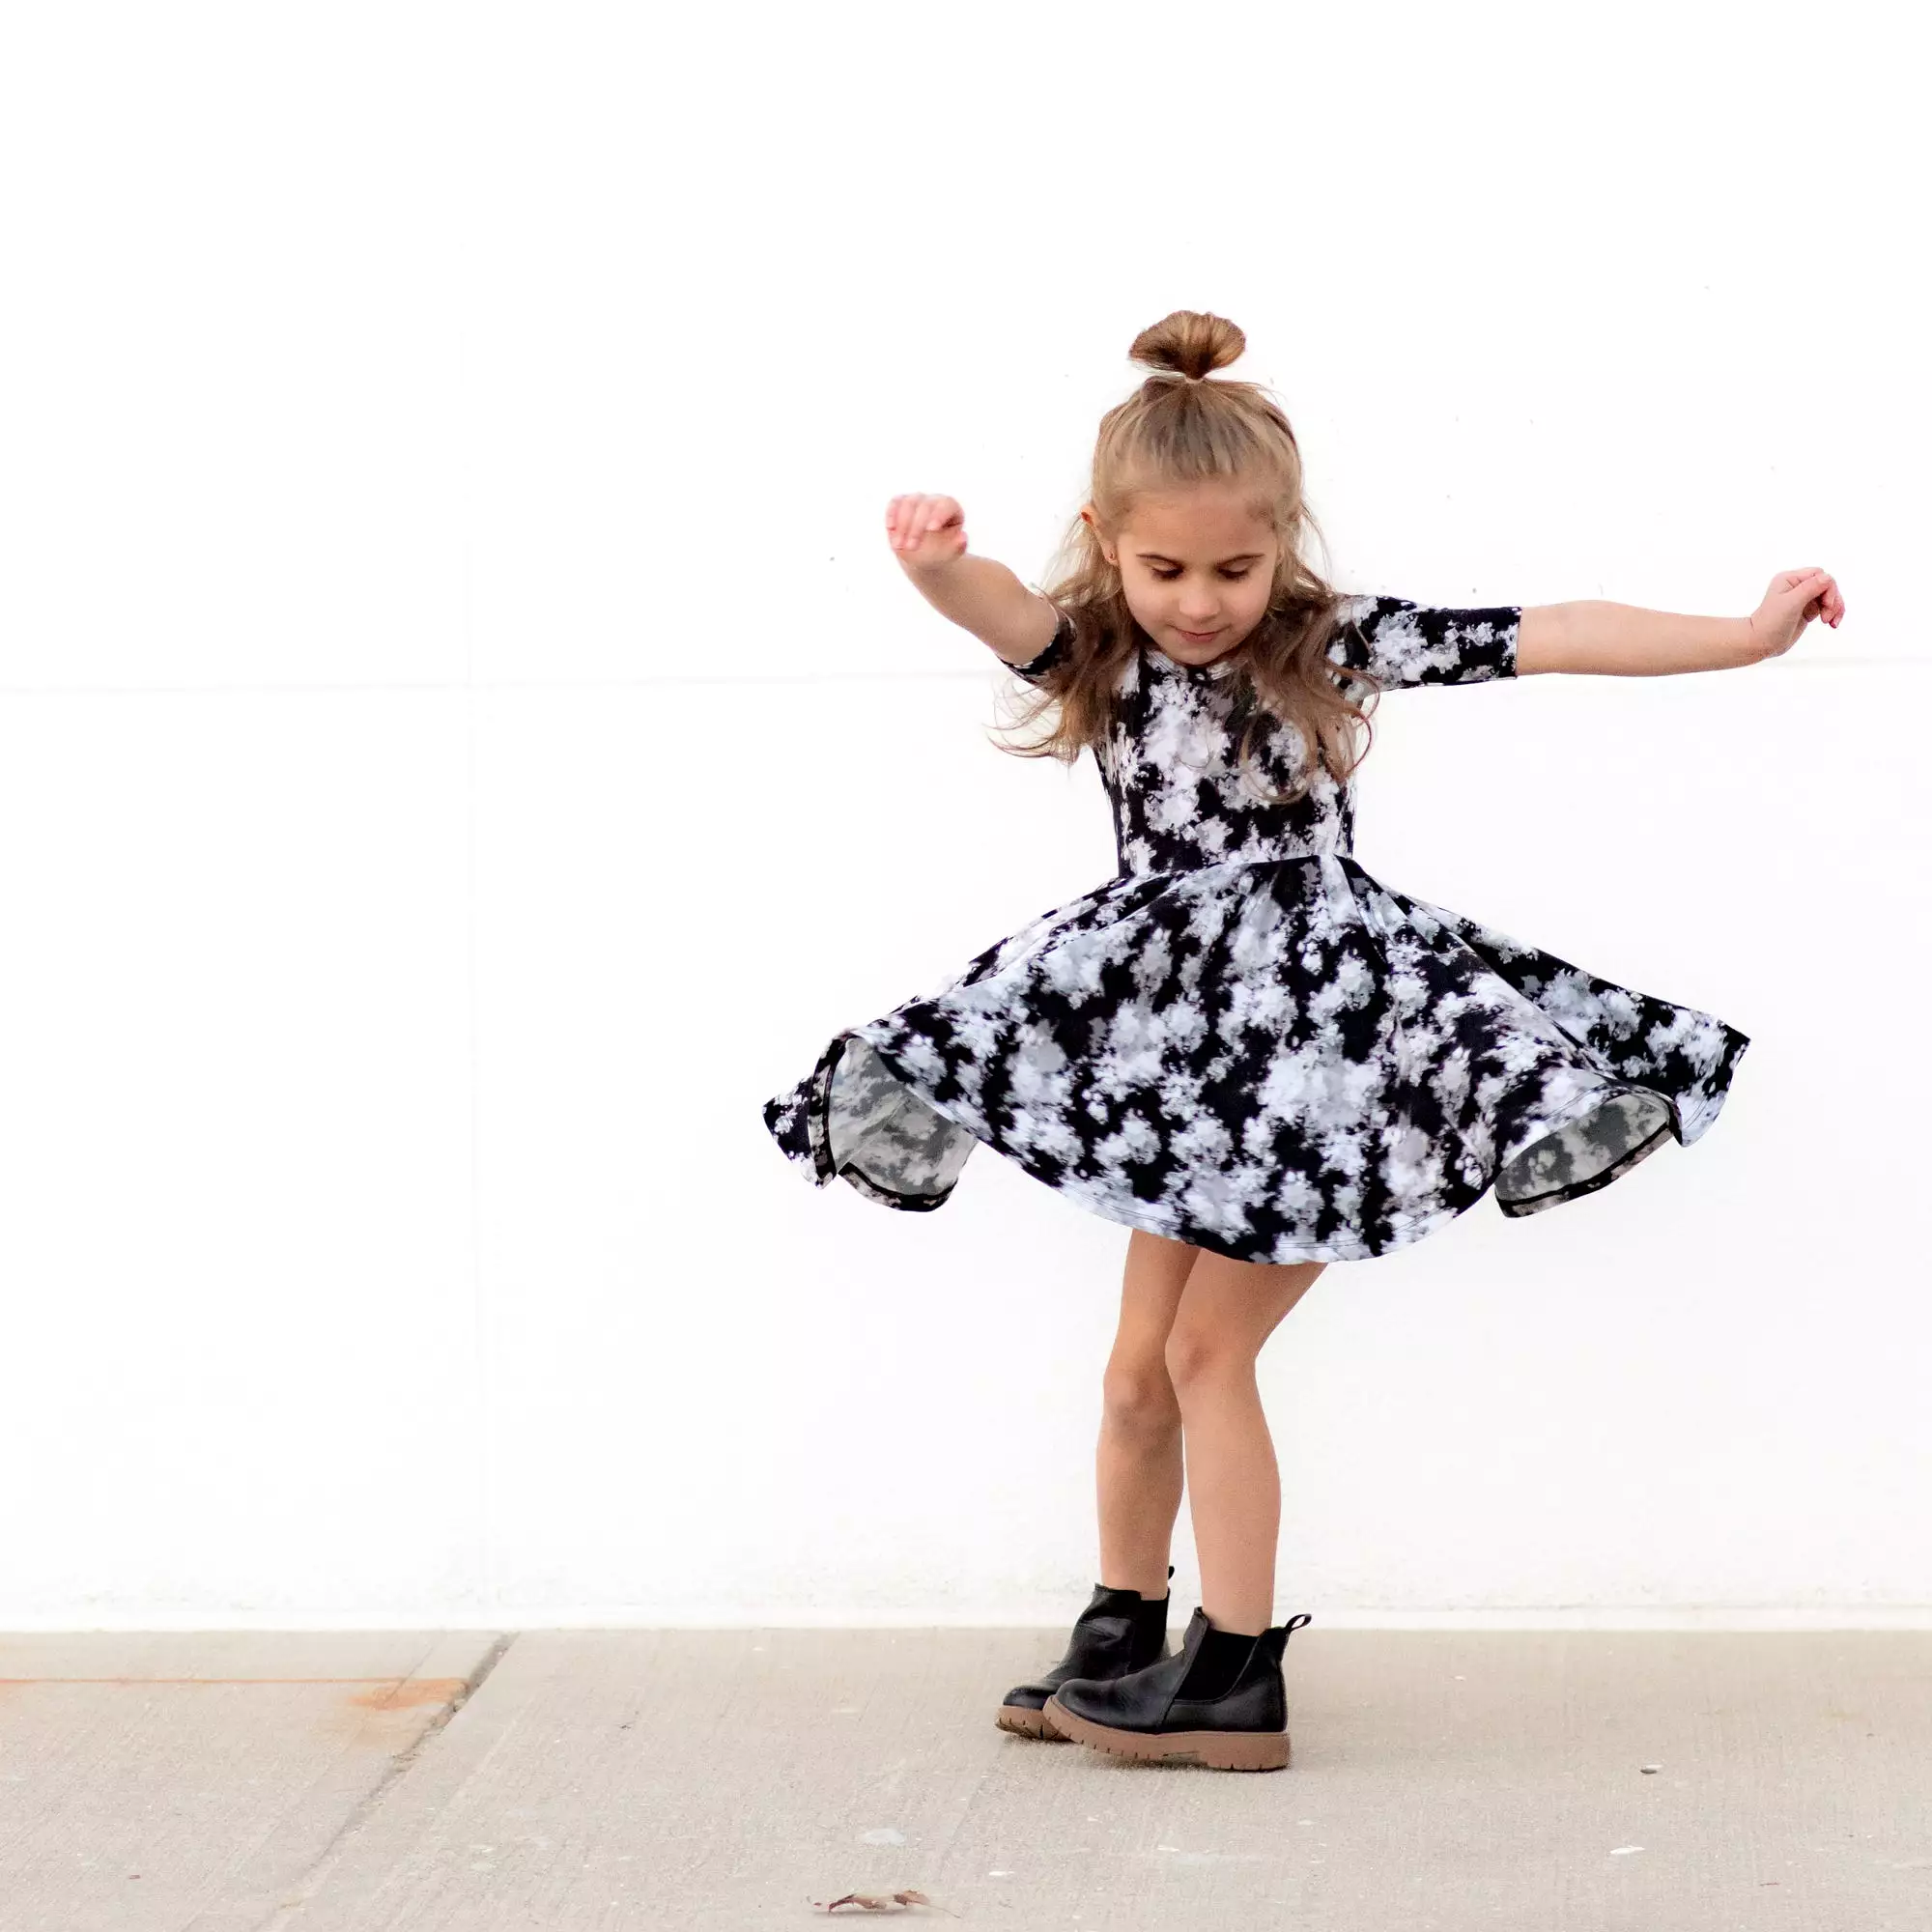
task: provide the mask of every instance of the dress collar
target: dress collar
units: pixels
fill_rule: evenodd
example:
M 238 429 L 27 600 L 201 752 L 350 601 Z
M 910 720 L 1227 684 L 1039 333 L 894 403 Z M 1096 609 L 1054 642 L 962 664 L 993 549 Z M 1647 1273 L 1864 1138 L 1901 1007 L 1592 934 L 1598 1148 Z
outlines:
M 1156 669 L 1190 680 L 1223 681 L 1236 670 L 1239 647 L 1206 665 L 1190 665 L 1171 658 L 1151 642 L 1144 642 L 1142 648 L 1143 656 L 1151 661 Z

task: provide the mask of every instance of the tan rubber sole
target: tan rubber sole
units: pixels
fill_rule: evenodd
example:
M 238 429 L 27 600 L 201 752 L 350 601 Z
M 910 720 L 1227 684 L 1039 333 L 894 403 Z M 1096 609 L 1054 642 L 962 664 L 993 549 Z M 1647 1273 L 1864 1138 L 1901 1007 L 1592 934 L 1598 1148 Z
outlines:
M 1043 1713 L 1020 1706 L 1003 1705 L 997 1714 L 996 1722 L 1000 1728 L 1013 1734 L 1052 1742 L 1067 1742 L 1065 1735 L 1046 1719 Z
M 1184 1762 L 1230 1771 L 1265 1771 L 1286 1768 L 1292 1759 L 1289 1732 L 1193 1731 L 1153 1734 L 1119 1729 L 1095 1723 L 1065 1709 L 1055 1696 L 1047 1699 L 1046 1712 L 1053 1726 L 1073 1740 L 1126 1758 L 1154 1763 Z

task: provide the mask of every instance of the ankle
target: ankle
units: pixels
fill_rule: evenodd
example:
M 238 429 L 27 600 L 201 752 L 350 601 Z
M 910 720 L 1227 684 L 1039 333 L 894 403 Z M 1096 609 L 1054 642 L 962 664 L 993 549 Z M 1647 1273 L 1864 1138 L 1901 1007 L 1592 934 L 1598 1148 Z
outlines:
M 1159 1563 L 1145 1565 L 1129 1562 L 1115 1566 L 1103 1563 L 1097 1574 L 1103 1589 L 1132 1592 L 1149 1604 L 1165 1602 L 1168 1596 L 1174 1566 L 1163 1558 Z M 1107 1580 L 1111 1577 L 1123 1580 Z
M 1232 1609 L 1225 1613 L 1208 1604 L 1204 1596 L 1202 1600 L 1202 1611 L 1214 1631 L 1246 1635 L 1251 1639 L 1269 1626 L 1271 1611 L 1258 1613 L 1248 1609 Z

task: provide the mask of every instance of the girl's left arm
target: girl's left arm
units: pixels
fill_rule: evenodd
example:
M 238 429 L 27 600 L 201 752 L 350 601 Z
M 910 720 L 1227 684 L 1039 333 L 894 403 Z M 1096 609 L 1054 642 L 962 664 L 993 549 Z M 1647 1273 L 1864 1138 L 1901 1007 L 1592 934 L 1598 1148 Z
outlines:
M 1651 675 L 1739 668 L 1783 654 L 1791 648 L 1810 621 L 1820 616 L 1834 629 L 1843 619 L 1846 606 L 1833 578 L 1822 569 L 1782 572 L 1774 578 L 1758 610 L 1748 617 L 1684 615 L 1594 599 L 1522 608 L 1515 665 L 1519 675 L 1552 672 L 1622 675 Z

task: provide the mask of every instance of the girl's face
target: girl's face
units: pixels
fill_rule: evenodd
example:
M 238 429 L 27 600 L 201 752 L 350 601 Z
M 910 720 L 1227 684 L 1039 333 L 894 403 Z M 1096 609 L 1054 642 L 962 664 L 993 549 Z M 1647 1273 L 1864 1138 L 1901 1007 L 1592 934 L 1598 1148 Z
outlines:
M 1135 495 L 1123 525 L 1111 539 L 1100 530 L 1091 505 L 1081 515 L 1096 531 L 1108 560 L 1119 569 L 1130 612 L 1166 656 L 1187 665 L 1206 665 L 1240 645 L 1267 611 L 1279 546 L 1270 521 L 1255 507 L 1253 491 L 1233 478 Z

